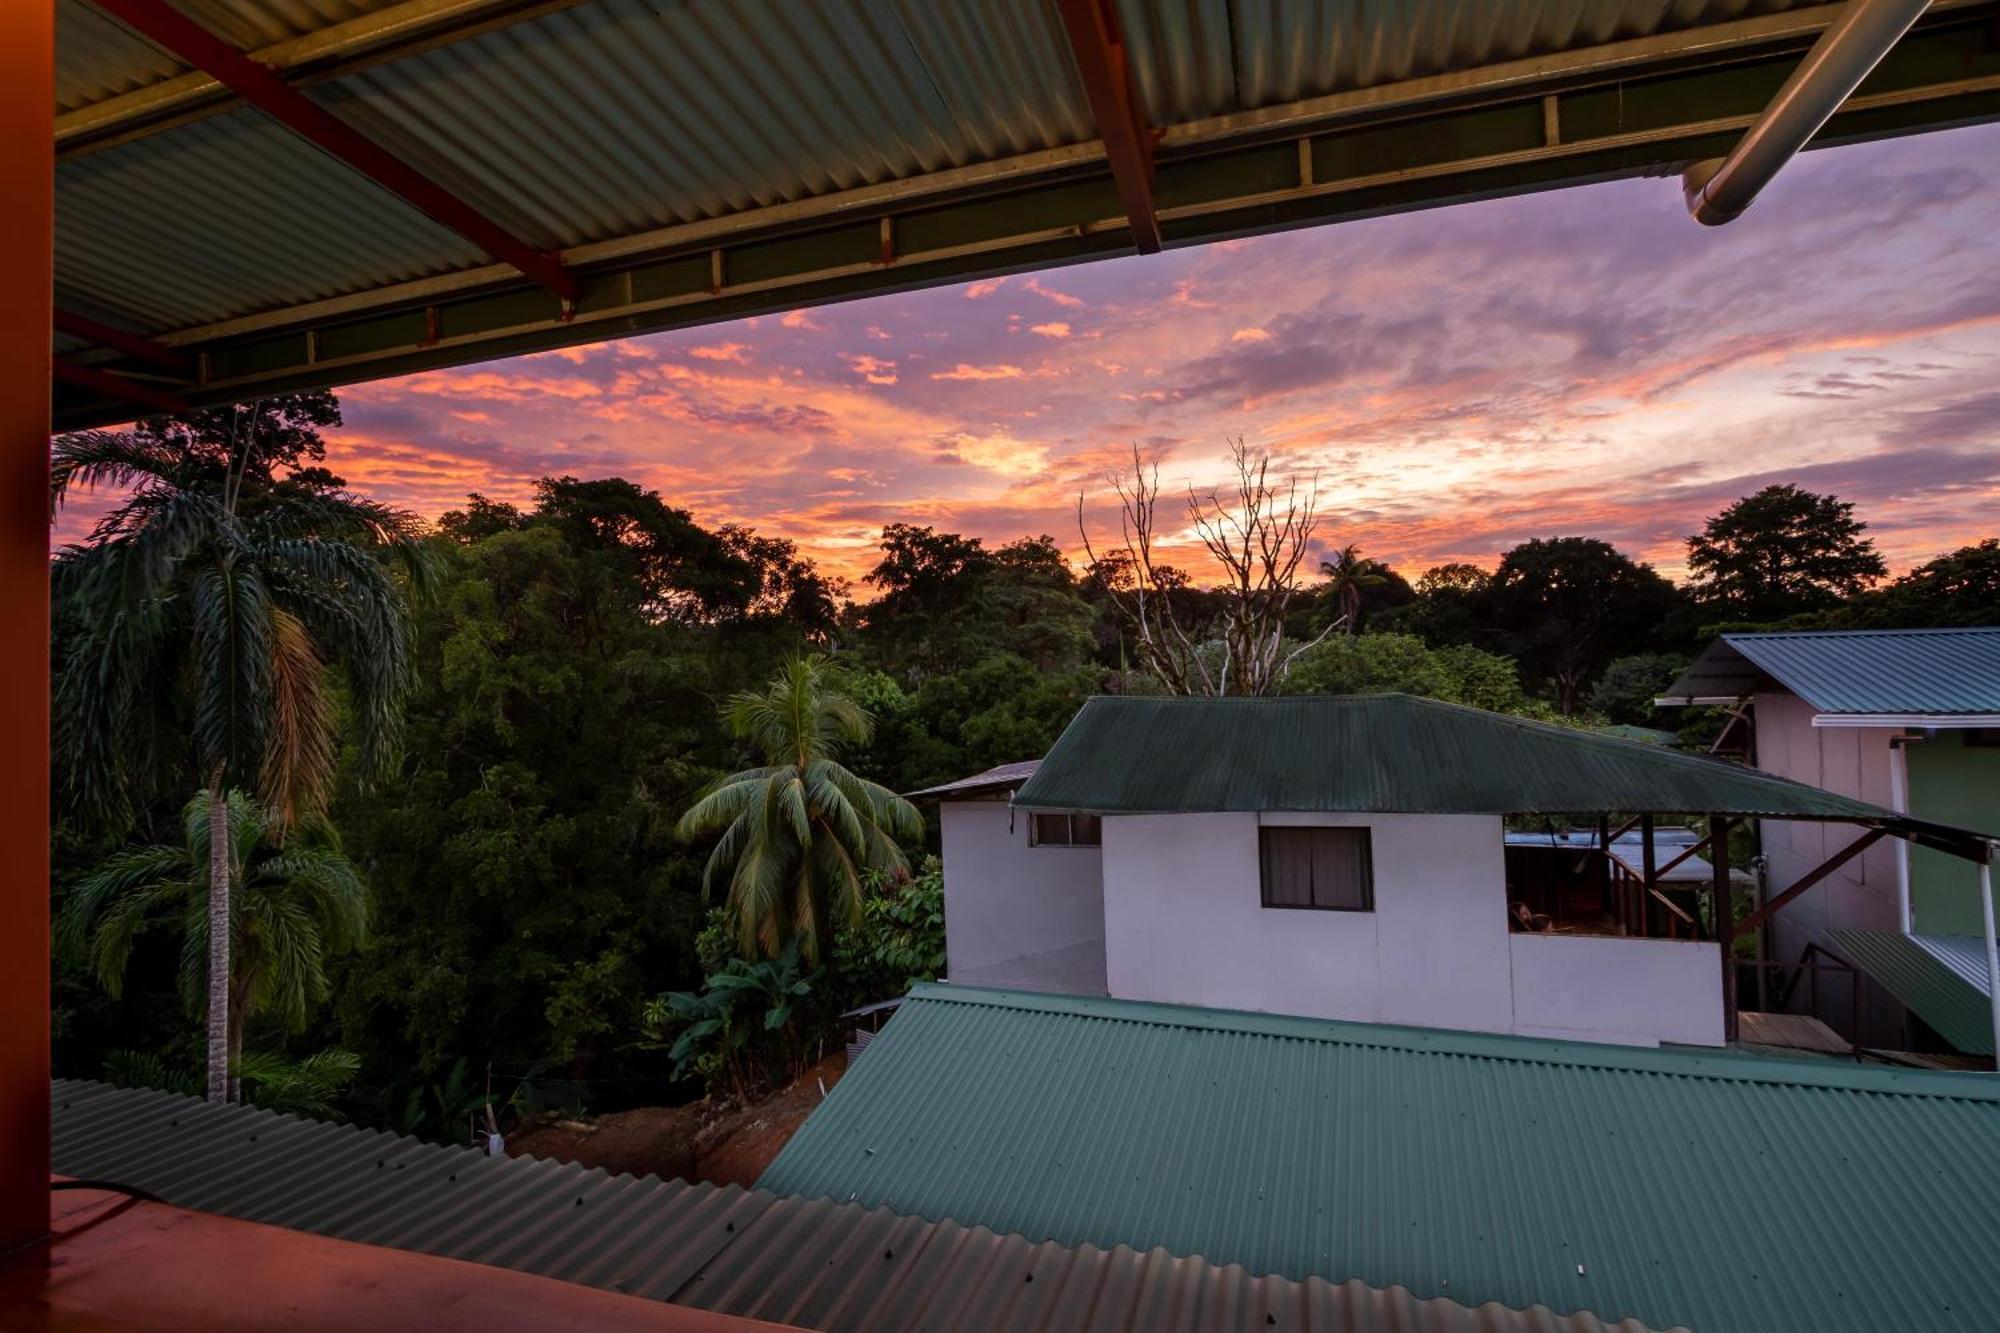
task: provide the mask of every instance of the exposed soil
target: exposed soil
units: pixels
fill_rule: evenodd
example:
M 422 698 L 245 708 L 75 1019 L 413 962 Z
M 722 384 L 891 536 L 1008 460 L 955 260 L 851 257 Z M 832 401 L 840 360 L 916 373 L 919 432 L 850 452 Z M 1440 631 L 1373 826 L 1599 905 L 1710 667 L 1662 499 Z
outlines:
M 586 1120 L 545 1121 L 515 1128 L 507 1137 L 508 1155 L 544 1157 L 639 1176 L 650 1175 L 751 1186 L 823 1097 L 822 1086 L 830 1091 L 845 1069 L 845 1054 L 831 1054 L 790 1086 L 747 1108 L 706 1099 L 684 1106 L 639 1108 Z

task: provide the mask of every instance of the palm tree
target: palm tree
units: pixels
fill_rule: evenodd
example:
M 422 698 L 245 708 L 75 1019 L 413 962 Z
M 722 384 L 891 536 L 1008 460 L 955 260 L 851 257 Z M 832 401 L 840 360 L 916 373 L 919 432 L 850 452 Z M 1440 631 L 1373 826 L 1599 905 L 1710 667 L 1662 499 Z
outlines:
M 1340 608 L 1346 634 L 1352 635 L 1358 632 L 1363 591 L 1383 586 L 1387 581 L 1387 574 L 1380 562 L 1363 556 L 1357 544 L 1350 543 L 1337 551 L 1332 558 L 1321 562 L 1320 573 L 1329 579 L 1329 593 Z
M 325 820 L 308 816 L 282 837 L 262 806 L 240 791 L 230 791 L 219 812 L 227 832 L 232 971 L 227 992 L 227 1056 L 231 1069 L 241 1065 L 244 1020 L 266 1012 L 294 1032 L 303 1027 L 311 1011 L 329 993 L 325 963 L 330 954 L 357 946 L 365 935 L 368 911 L 364 884 Z M 208 989 L 211 923 L 214 803 L 205 790 L 185 806 L 181 842 L 133 848 L 112 855 L 78 881 L 64 902 L 56 923 L 57 946 L 88 965 L 114 999 L 120 996 L 130 954 L 142 933 L 159 926 L 179 929 L 181 939 L 180 985 L 191 1010 L 199 1012 Z
M 907 862 L 895 839 L 921 837 L 921 819 L 912 805 L 885 788 L 856 776 L 836 761 L 845 746 L 866 744 L 873 728 L 870 714 L 841 692 L 825 656 L 791 657 L 765 690 L 738 693 L 722 708 L 730 732 L 756 747 L 766 763 L 719 780 L 682 816 L 676 832 L 684 838 L 721 832 L 704 872 L 705 889 L 727 876 L 727 910 L 734 920 L 740 952 L 776 957 L 795 938 L 808 964 L 819 962 L 835 923 L 855 924 L 861 920 L 864 879 L 870 871 L 907 874 Z
M 272 837 L 323 809 L 336 765 L 336 734 L 330 668 L 342 667 L 365 766 L 380 766 L 392 752 L 410 676 L 408 617 L 401 583 L 376 554 L 392 552 L 421 587 L 430 565 L 415 517 L 350 494 L 321 469 L 297 467 L 318 443 L 289 400 L 206 412 L 186 421 L 149 422 L 129 433 L 87 432 L 59 437 L 52 448 L 52 494 L 57 505 L 76 487 L 110 486 L 127 492 L 82 545 L 64 550 L 53 571 L 65 631 L 54 731 L 68 791 L 86 816 L 119 827 L 165 772 L 192 773 L 209 797 L 207 1088 L 211 1100 L 230 1100 L 230 838 L 225 787 L 254 787 L 269 807 Z

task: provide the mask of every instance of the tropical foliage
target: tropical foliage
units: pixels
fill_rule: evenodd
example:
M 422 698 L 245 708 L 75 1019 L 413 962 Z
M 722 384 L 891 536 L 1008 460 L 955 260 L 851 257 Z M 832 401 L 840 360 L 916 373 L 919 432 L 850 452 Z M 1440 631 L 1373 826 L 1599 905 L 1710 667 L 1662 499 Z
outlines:
M 342 853 L 332 827 L 318 816 L 294 826 L 284 839 L 264 808 L 242 792 L 230 791 L 226 803 L 232 972 L 226 995 L 229 1059 L 240 1062 L 246 1021 L 264 1015 L 286 1031 L 298 1032 L 329 993 L 328 964 L 333 955 L 359 946 L 366 934 L 368 905 L 360 874 Z M 78 879 L 56 918 L 57 947 L 85 963 L 114 998 L 121 994 L 134 949 L 145 935 L 159 929 L 179 934 L 179 987 L 191 1012 L 204 1008 L 209 980 L 211 795 L 202 791 L 184 807 L 180 842 L 117 851 Z
M 837 925 L 855 925 L 861 920 L 864 883 L 870 872 L 906 873 L 908 860 L 896 840 L 920 838 L 923 825 L 913 806 L 886 788 L 857 776 L 837 761 L 846 747 L 865 745 L 873 732 L 871 715 L 841 689 L 837 674 L 823 656 L 793 656 L 764 690 L 736 693 L 722 711 L 727 728 L 764 762 L 717 781 L 682 817 L 676 829 L 684 837 L 720 834 L 702 875 L 705 890 L 725 882 L 739 950 L 774 957 L 794 941 L 809 964 L 819 962 Z
M 403 576 L 421 586 L 428 566 L 415 517 L 352 493 L 316 463 L 323 453 L 316 428 L 340 421 L 330 394 L 308 394 L 156 421 L 123 433 L 96 431 L 58 437 L 52 449 L 52 498 L 58 507 L 77 488 L 108 487 L 123 493 L 82 544 L 64 551 L 53 571 L 60 616 L 54 729 L 63 790 L 82 817 L 114 829 L 128 828 L 145 798 L 164 784 L 201 783 L 209 795 L 207 1086 L 212 1101 L 230 1097 L 229 1058 L 241 1036 L 231 1025 L 230 843 L 222 793 L 227 785 L 253 787 L 267 806 L 272 836 L 324 810 L 335 775 L 339 718 L 332 668 L 344 676 L 344 711 L 359 737 L 361 771 L 380 772 L 394 751 L 410 666 L 403 583 L 378 554 L 398 556 Z
M 1212 578 L 1204 556 L 1155 550 L 1143 575 L 1121 550 L 1079 563 L 1047 535 L 999 543 L 933 526 L 889 524 L 865 581 L 852 591 L 777 537 L 702 521 L 653 490 L 622 478 L 546 478 L 513 504 L 475 496 L 428 530 L 352 494 L 325 470 L 319 431 L 339 419 L 329 396 L 306 395 L 63 442 L 57 490 L 106 486 L 111 517 L 56 563 L 60 821 L 52 831 L 63 937 L 55 988 L 56 1059 L 63 1074 L 202 1088 L 203 1038 L 186 1005 L 210 976 L 262 976 L 311 949 L 253 940 L 262 896 L 305 893 L 266 867 L 317 848 L 344 851 L 366 913 L 366 938 L 322 920 L 317 975 L 286 963 L 234 1023 L 244 1097 L 450 1140 L 544 1107 L 615 1109 L 694 1094 L 674 1071 L 751 1095 L 845 1038 L 842 1011 L 895 995 L 945 962 L 936 832 L 889 795 L 1044 753 L 1089 694 L 1162 688 L 1120 603 L 1145 579 L 1154 628 L 1187 634 L 1186 671 L 1228 672 L 1245 587 Z M 1571 535 L 1523 542 L 1489 562 L 1407 570 L 1313 538 L 1284 594 L 1259 603 L 1252 654 L 1285 691 L 1404 690 L 1506 711 L 1673 726 L 1647 708 L 1662 679 L 1724 622 L 1812 626 L 1994 623 L 2000 616 L 2000 540 L 1963 547 L 1892 579 L 1814 575 L 1823 591 L 1765 610 L 1700 583 L 1676 586 L 1612 543 Z M 1700 536 L 1730 553 L 1791 549 L 1798 524 L 1759 504 Z M 222 894 L 207 893 L 187 795 L 209 789 L 225 756 L 219 837 Z M 204 966 L 202 907 L 227 907 L 242 971 Z M 1800 493 L 1794 509 L 1839 517 L 1849 553 L 1868 536 L 1841 500 Z M 682 816 L 707 800 L 712 818 L 682 839 Z

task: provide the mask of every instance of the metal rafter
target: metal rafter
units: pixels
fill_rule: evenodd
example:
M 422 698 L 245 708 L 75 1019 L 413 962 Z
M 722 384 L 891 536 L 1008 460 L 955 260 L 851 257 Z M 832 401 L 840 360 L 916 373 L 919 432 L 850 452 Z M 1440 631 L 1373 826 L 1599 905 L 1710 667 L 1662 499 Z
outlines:
M 403 0 L 399 3 L 246 52 L 251 59 L 283 74 L 295 88 L 470 37 L 581 4 L 584 0 Z M 196 69 L 60 113 L 56 118 L 56 147 L 60 161 L 230 109 L 241 102 L 228 86 L 206 70 Z
M 143 360 L 167 370 L 187 374 L 194 372 L 196 361 L 187 353 L 142 336 L 57 307 L 53 315 L 53 326 L 58 330 L 133 358 Z
M 574 300 L 577 280 L 558 256 L 531 246 L 293 88 L 275 71 L 251 58 L 161 0 L 93 0 L 97 6 L 167 52 L 209 74 L 263 112 L 565 300 Z
M 103 396 L 147 408 L 160 413 L 181 414 L 193 410 L 193 405 L 177 395 L 149 384 L 62 357 L 55 357 L 52 362 L 52 376 L 55 380 L 84 388 Z
M 1162 248 L 1161 228 L 1154 204 L 1152 137 L 1146 124 L 1110 0 L 1057 0 L 1057 5 L 1136 247 L 1140 253 L 1156 253 Z

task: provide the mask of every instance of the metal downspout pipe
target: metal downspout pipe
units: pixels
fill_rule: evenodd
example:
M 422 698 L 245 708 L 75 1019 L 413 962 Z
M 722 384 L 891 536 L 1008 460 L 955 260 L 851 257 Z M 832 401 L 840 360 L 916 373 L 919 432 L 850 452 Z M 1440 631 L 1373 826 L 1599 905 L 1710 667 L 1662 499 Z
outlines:
M 1988 843 L 1987 858 L 1980 863 L 1979 876 L 1984 944 L 1989 990 L 1989 1002 L 1996 1056 L 1996 1070 L 2000 1070 L 2000 944 L 1996 944 L 1996 930 L 1992 880 L 1992 860 L 1996 850 L 1995 844 Z
M 1721 225 L 1740 215 L 1777 173 L 1831 117 L 1929 5 L 1927 0 L 1848 0 L 1841 14 L 1821 35 L 1760 116 L 1726 158 L 1699 161 L 1683 172 L 1683 190 L 1691 215 L 1703 225 Z
M 1910 877 L 1910 844 L 1907 838 L 1895 839 L 1896 873 L 1896 896 L 1899 931 L 1906 936 L 1913 932 Z M 1891 789 L 1892 793 L 1891 808 L 1899 814 L 1907 815 L 1909 811 L 1908 784 L 1908 738 L 1897 736 L 1890 739 Z

